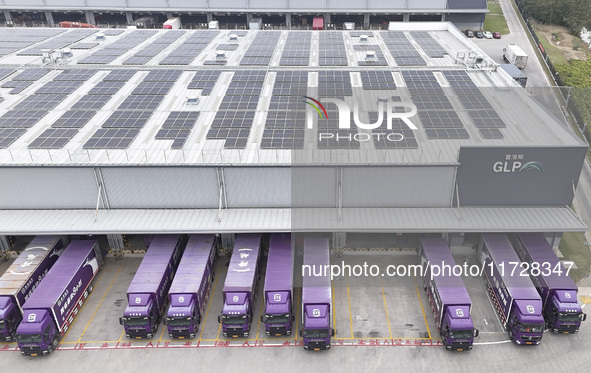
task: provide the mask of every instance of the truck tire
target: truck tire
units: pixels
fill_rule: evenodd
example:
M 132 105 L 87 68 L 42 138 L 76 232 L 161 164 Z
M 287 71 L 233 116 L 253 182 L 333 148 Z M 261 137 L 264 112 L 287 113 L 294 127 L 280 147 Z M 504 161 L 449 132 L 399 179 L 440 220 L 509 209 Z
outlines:
M 52 340 L 52 342 L 50 347 L 50 351 L 56 350 L 59 345 L 59 340 L 57 336 Z
M 92 292 L 94 288 L 93 284 L 91 283 L 88 288 L 88 294 L 92 293 Z
M 510 341 L 514 341 L 514 339 L 513 334 L 511 329 L 509 329 L 508 332 L 508 336 L 510 340 Z

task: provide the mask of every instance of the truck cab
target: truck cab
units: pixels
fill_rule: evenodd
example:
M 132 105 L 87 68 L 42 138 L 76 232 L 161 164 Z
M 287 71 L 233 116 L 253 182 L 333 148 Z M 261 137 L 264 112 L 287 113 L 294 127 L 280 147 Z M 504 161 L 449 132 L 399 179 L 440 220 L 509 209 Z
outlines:
M 289 292 L 275 292 L 277 293 L 268 294 L 265 306 L 265 314 L 261 316 L 261 322 L 265 323 L 265 333 L 270 336 L 291 335 L 292 324 L 295 319 L 295 315 L 293 315 L 292 310 L 291 297 Z
M 17 328 L 16 337 L 22 355 L 31 356 L 47 355 L 58 347 L 59 343 L 59 337 L 58 330 L 52 318 L 47 310 L 28 310 L 24 312 L 23 321 Z
M 223 337 L 243 337 L 245 338 L 249 336 L 249 331 L 252 320 L 252 311 L 248 297 L 246 293 L 237 293 L 227 292 L 225 299 L 222 314 L 218 318 L 218 322 L 222 323 Z
M 541 314 L 541 301 L 518 300 L 514 300 L 515 304 L 513 311 L 509 316 L 506 327 L 511 340 L 520 345 L 539 345 L 542 339 L 545 324 L 543 316 Z
M 300 333 L 303 337 L 304 349 L 317 351 L 330 349 L 331 343 L 331 337 L 334 336 L 334 331 L 330 326 L 330 315 L 329 306 L 325 304 L 321 305 L 303 305 L 303 327 Z
M 8 342 L 13 340 L 18 324 L 22 321 L 21 313 L 19 309 L 15 304 L 11 297 L 0 297 L 0 339 Z
M 470 310 L 468 306 L 448 306 L 445 312 L 440 332 L 447 350 L 463 351 L 472 349 L 474 338 L 478 336 L 478 330 L 474 329 L 474 325 L 470 316 Z
M 556 290 L 552 297 L 551 301 L 547 305 L 544 311 L 549 329 L 556 333 L 577 333 L 581 322 L 586 320 L 586 316 L 577 300 L 577 292 L 573 291 L 560 290 Z
M 200 321 L 197 315 L 197 309 L 194 298 L 191 294 L 175 294 L 171 296 L 171 301 L 165 321 L 165 323 L 168 327 L 169 337 L 182 339 L 187 338 L 195 338 Z
M 119 319 L 121 325 L 124 325 L 126 337 L 139 339 L 144 338 L 152 338 L 157 331 L 160 322 L 157 307 L 154 307 L 152 298 L 147 294 L 129 294 L 130 301 L 124 313 L 124 316 Z

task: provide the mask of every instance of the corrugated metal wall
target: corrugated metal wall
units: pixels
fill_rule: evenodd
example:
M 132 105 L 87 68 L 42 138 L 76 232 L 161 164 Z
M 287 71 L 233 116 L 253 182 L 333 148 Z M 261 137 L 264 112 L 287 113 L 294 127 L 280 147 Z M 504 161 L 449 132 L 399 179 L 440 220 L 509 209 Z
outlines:
M 249 5 L 251 9 L 267 9 L 271 10 L 282 9 L 286 9 L 288 6 L 288 0 L 250 0 Z
M 450 207 L 454 181 L 455 167 L 351 167 L 343 169 L 343 207 Z
M 206 0 L 191 0 L 190 2 L 186 0 L 168 0 L 169 6 L 171 8 L 176 8 L 180 9 L 184 8 L 191 9 L 202 9 L 207 8 L 208 1 Z
M 448 0 L 448 8 L 451 9 L 487 9 L 487 0 Z
M 452 22 L 456 27 L 463 31 L 466 29 L 474 30 L 478 30 L 482 29 L 484 22 L 485 14 L 465 14 L 451 13 L 446 15 L 446 21 Z M 495 31 L 494 29 L 489 31 Z
M 69 208 L 74 209 L 95 208 L 98 191 L 93 170 L 88 168 L 32 168 L 0 168 L 0 209 L 40 209 Z
M 289 167 L 233 167 L 224 169 L 224 177 L 227 194 L 228 208 L 273 207 L 279 208 L 290 207 L 291 203 L 291 171 Z
M 412 9 L 445 9 L 447 6 L 447 0 L 423 0 L 419 1 L 409 1 L 409 3 L 408 7 Z
M 337 168 L 313 167 L 299 167 L 291 169 L 292 197 L 292 203 L 294 207 L 337 207 Z
M 44 2 L 47 7 L 79 7 L 80 5 L 80 1 L 78 0 L 45 0 Z
M 161 0 L 126 0 L 127 3 L 129 7 L 136 8 L 166 8 L 167 6 L 166 2 Z
M 407 1 L 405 0 L 368 0 L 369 8 L 370 9 L 394 9 L 392 10 L 400 9 L 402 10 L 407 8 L 406 5 Z

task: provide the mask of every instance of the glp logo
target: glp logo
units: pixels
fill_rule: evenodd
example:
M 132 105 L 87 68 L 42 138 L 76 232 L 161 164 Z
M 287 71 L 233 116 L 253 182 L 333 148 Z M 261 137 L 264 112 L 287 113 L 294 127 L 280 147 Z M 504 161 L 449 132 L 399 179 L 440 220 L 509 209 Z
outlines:
M 513 161 L 511 162 L 507 161 L 505 162 L 495 162 L 493 165 L 493 171 L 497 173 L 505 173 L 524 172 L 528 172 L 532 171 L 537 172 L 544 172 L 544 167 L 540 162 L 534 161 L 528 162 L 524 164 L 519 161 Z

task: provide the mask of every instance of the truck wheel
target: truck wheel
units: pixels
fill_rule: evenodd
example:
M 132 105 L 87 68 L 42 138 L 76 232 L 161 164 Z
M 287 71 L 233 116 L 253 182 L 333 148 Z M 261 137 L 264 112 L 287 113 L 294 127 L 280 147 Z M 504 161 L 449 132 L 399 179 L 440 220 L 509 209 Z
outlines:
M 92 293 L 94 286 L 93 288 L 93 284 L 90 284 L 88 288 L 88 292 L 89 294 Z
M 50 348 L 51 351 L 56 350 L 59 344 L 59 341 L 57 337 L 55 337 L 52 341 Z
M 511 341 L 513 341 L 514 340 L 512 331 L 510 328 L 508 331 L 508 336 Z

